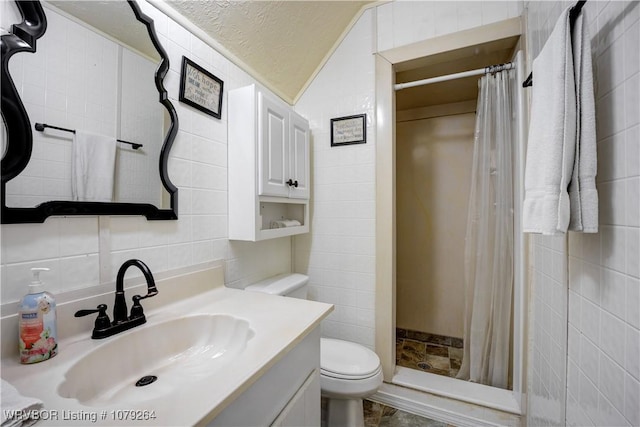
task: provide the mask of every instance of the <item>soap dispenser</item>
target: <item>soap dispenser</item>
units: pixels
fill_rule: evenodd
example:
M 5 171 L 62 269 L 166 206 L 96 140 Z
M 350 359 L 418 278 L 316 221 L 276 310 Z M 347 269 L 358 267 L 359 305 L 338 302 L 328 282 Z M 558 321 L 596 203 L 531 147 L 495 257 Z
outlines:
M 44 286 L 39 277 L 41 272 L 50 270 L 46 268 L 31 268 L 33 280 L 29 286 L 29 292 L 20 302 L 18 310 L 20 362 L 24 364 L 37 363 L 54 357 L 57 353 L 56 304 L 54 296 L 48 292 L 44 292 Z

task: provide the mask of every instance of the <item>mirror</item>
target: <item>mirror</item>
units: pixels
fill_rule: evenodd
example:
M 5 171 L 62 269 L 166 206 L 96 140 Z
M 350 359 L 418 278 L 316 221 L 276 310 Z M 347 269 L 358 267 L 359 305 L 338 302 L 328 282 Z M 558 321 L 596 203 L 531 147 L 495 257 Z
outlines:
M 164 88 L 163 80 L 169 68 L 168 57 L 156 36 L 152 20 L 141 12 L 135 1 L 51 1 L 43 5 L 39 2 L 19 0 L 15 3 L 23 17 L 23 23 L 13 25 L 11 33 L 2 35 L 2 105 L 3 129 L 2 188 L 2 223 L 42 222 L 51 215 L 144 215 L 150 220 L 177 219 L 177 189 L 170 181 L 167 172 L 168 155 L 178 128 L 177 116 Z M 72 182 L 78 180 L 79 161 L 72 165 L 74 141 L 83 131 L 104 136 L 112 147 L 115 138 L 115 165 L 107 199 L 93 198 L 72 189 Z M 101 168 L 103 157 L 85 169 L 87 174 Z

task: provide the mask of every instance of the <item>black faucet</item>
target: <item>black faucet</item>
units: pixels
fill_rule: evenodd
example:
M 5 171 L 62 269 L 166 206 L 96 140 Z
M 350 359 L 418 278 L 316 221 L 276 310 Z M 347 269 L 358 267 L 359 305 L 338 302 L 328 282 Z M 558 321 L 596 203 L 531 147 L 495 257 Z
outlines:
M 75 317 L 81 317 L 94 313 L 98 313 L 92 334 L 92 339 L 100 339 L 108 337 L 140 325 L 146 323 L 146 318 L 143 311 L 140 300 L 157 295 L 158 293 L 153 276 L 147 265 L 142 261 L 135 259 L 130 259 L 121 266 L 117 274 L 116 287 L 113 315 L 113 321 L 111 321 L 106 313 L 107 307 L 105 304 L 100 304 L 95 310 L 80 310 L 75 313 Z M 148 290 L 145 296 L 136 295 L 132 297 L 133 303 L 129 316 L 127 313 L 127 307 L 124 290 L 124 278 L 126 271 L 131 266 L 136 266 L 141 270 L 146 280 Z

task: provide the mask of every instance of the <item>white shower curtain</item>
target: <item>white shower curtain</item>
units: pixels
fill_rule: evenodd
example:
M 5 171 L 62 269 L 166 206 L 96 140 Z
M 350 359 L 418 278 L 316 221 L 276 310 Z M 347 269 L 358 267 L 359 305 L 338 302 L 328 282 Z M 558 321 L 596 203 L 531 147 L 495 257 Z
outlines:
M 472 176 L 465 245 L 465 321 L 463 362 L 457 378 L 503 388 L 508 388 L 513 276 L 513 211 L 512 148 L 515 132 L 512 115 L 512 93 L 515 81 L 515 69 L 482 76 L 479 82 L 479 94 L 477 107 Z

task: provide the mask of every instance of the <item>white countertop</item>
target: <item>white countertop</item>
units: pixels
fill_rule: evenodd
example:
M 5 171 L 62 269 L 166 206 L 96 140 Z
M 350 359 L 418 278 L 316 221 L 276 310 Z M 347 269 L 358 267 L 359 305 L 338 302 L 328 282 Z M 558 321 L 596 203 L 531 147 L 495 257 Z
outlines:
M 44 416 L 52 419 L 39 421 L 38 425 L 158 425 L 166 426 L 203 424 L 209 422 L 297 344 L 331 312 L 332 306 L 327 304 L 250 292 L 218 286 L 212 289 L 210 284 L 206 287 L 211 289 L 159 307 L 145 310 L 147 323 L 131 330 L 103 340 L 91 340 L 91 329 L 60 339 L 58 355 L 47 361 L 30 365 L 21 365 L 16 357 L 3 357 L 1 377 L 16 387 L 21 394 L 37 398 L 44 402 Z M 171 393 L 142 403 L 101 407 L 84 406 L 75 399 L 63 398 L 57 392 L 57 388 L 64 380 L 65 372 L 84 355 L 114 338 L 174 318 L 196 314 L 226 314 L 247 320 L 254 334 L 243 351 L 228 366 Z M 117 420 L 128 416 L 127 410 L 155 416 L 146 420 Z M 157 286 L 161 295 L 166 285 L 159 281 Z M 128 302 L 133 293 L 126 292 Z M 112 308 L 112 301 L 109 305 L 109 313 Z

